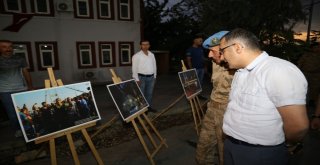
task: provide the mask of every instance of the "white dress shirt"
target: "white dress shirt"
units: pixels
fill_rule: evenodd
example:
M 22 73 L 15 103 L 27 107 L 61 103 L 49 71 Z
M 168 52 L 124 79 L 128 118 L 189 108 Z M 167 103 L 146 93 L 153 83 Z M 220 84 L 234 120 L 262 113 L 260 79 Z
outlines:
M 266 52 L 264 52 L 245 68 L 237 71 L 234 77 L 231 88 L 228 107 L 224 116 L 223 127 L 224 133 L 235 138 L 252 144 L 269 145 L 276 145 L 284 142 L 285 138 L 282 119 L 276 107 L 279 107 L 289 105 L 301 105 L 305 104 L 307 88 L 307 82 L 303 74 L 296 66 L 289 62 L 278 58 L 269 56 Z
M 144 53 L 142 50 L 138 52 L 132 57 L 132 77 L 137 81 L 139 81 L 138 74 L 138 73 L 146 75 L 150 75 L 153 74 L 154 76 L 154 78 L 156 78 L 157 72 L 157 70 L 155 58 L 153 53 L 149 51 L 148 50 L 148 55 L 144 54 Z

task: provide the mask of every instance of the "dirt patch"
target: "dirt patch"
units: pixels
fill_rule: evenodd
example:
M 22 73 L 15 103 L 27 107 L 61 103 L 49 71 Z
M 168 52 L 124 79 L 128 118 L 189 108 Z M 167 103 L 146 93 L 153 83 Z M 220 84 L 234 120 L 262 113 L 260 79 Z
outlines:
M 137 138 L 137 136 L 131 123 L 120 122 L 118 121 L 107 128 L 92 139 L 94 144 L 97 149 L 102 148 L 106 148 L 114 146 Z M 190 111 L 189 112 L 157 117 L 159 118 L 152 122 L 157 129 L 159 131 L 176 126 L 187 124 L 194 121 L 192 115 Z M 56 139 L 55 138 L 56 147 L 56 151 L 57 157 L 72 157 L 66 137 L 61 137 Z M 89 147 L 85 142 L 84 144 L 85 140 L 82 134 L 79 130 L 79 132 L 73 133 L 72 135 L 76 148 L 78 154 L 83 154 L 91 151 Z M 50 157 L 49 144 L 45 143 L 36 145 L 32 143 L 27 144 L 27 151 L 39 150 L 42 146 L 47 153 L 46 157 Z M 8 156 L 0 161 L 0 164 L 14 164 L 14 157 L 18 155 L 15 152 L 15 155 Z M 88 129 L 89 136 L 97 131 L 93 128 L 92 130 Z M 27 152 L 25 150 L 20 152 Z M 143 131 L 140 133 L 145 134 Z

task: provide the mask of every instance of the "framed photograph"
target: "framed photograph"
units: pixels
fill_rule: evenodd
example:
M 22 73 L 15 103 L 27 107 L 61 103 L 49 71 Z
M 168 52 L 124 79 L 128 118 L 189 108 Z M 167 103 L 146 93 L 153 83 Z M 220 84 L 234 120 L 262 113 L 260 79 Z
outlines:
M 186 96 L 188 99 L 193 97 L 200 93 L 202 90 L 200 82 L 197 75 L 196 69 L 191 69 L 186 71 L 180 72 L 178 72 L 179 78 L 184 91 Z
M 101 119 L 94 97 L 90 81 L 85 82 L 50 88 L 37 90 L 18 93 L 11 95 L 19 122 L 26 142 L 34 141 L 34 140 L 68 130 L 69 129 L 93 122 Z
M 120 83 L 116 84 L 107 85 L 108 90 L 119 112 L 121 116 L 124 121 L 127 121 L 133 117 L 133 115 L 149 106 L 148 103 L 145 98 L 137 84 L 135 80 L 131 78 L 131 80 L 124 81 Z

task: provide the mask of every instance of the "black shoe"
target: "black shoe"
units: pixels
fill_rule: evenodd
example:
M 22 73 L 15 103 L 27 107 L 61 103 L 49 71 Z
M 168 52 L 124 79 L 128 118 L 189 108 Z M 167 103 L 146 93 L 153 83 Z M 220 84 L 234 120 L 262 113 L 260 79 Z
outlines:
M 150 107 L 149 106 L 148 111 L 155 113 L 157 113 L 157 110 Z

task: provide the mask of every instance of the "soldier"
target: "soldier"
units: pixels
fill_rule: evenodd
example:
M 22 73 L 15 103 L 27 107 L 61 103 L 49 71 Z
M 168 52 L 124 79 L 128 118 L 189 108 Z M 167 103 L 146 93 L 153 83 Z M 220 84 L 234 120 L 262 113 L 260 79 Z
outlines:
M 223 164 L 223 135 L 222 128 L 223 116 L 227 106 L 229 93 L 232 80 L 233 79 L 234 71 L 229 69 L 227 63 L 223 62 L 220 58 L 219 47 L 221 37 L 228 33 L 228 31 L 221 31 L 214 34 L 203 42 L 203 48 L 209 49 L 209 53 L 208 57 L 213 60 L 212 65 L 212 75 L 213 89 L 210 98 L 210 100 L 207 105 L 208 108 L 206 113 L 202 122 L 202 126 L 196 151 L 196 159 L 197 163 L 201 165 L 208 164 L 214 164 L 214 156 L 218 147 L 219 161 L 221 165 Z

